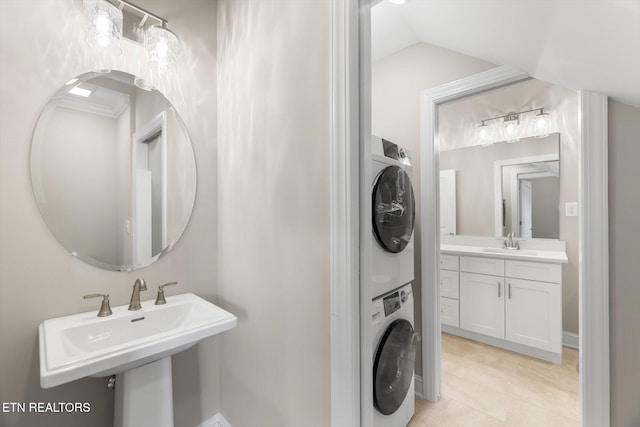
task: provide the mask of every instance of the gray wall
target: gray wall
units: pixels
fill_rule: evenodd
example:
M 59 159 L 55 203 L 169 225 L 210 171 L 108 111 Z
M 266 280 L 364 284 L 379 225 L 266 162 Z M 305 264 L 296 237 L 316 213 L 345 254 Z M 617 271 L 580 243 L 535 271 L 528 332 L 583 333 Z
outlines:
M 154 265 L 134 273 L 110 272 L 89 266 L 70 256 L 54 238 L 41 218 L 32 192 L 29 165 L 31 136 L 39 114 L 50 96 L 70 78 L 89 70 L 88 55 L 83 39 L 82 1 L 38 1 L 2 0 L 0 6 L 0 342 L 0 402 L 90 402 L 92 412 L 85 414 L 53 414 L 45 415 L 0 413 L 0 425 L 9 427 L 42 425 L 87 426 L 112 426 L 113 392 L 106 388 L 104 379 L 88 378 L 46 390 L 40 389 L 39 378 L 37 328 L 39 323 L 48 318 L 97 309 L 97 300 L 83 300 L 82 295 L 101 291 L 110 292 L 113 306 L 128 303 L 133 282 L 138 275 L 146 279 L 151 289 L 142 296 L 144 300 L 154 298 L 157 285 L 176 279 L 180 285 L 169 293 L 194 292 L 210 300 L 218 299 L 217 270 L 216 84 L 216 3 L 208 0 L 191 0 L 176 2 L 169 0 L 139 0 L 135 3 L 168 19 L 172 30 L 179 34 L 185 47 L 175 83 L 164 92 L 182 116 L 190 132 L 198 164 L 198 193 L 192 218 L 186 232 L 173 251 Z M 174 389 L 176 426 L 194 426 L 219 411 L 219 337 L 208 340 L 174 358 Z M 114 68 L 134 72 L 142 66 L 130 43 Z
M 637 164 L 640 157 L 640 109 L 609 100 L 609 194 L 610 276 L 611 402 L 611 413 L 612 427 L 628 427 L 640 425 L 640 411 L 639 398 L 640 370 L 637 363 L 640 358 L 640 335 L 637 330 L 640 323 L 640 284 L 638 264 L 640 253 L 640 232 L 638 226 L 640 207 L 640 192 L 638 188 Z
M 221 404 L 223 415 L 235 427 L 325 427 L 330 425 L 330 373 L 329 154 L 329 1 L 267 0 L 226 0 L 219 3 L 218 17 L 219 159 L 218 167 L 219 193 L 219 257 L 221 294 L 225 305 L 240 318 L 237 328 L 223 336 L 221 371 Z

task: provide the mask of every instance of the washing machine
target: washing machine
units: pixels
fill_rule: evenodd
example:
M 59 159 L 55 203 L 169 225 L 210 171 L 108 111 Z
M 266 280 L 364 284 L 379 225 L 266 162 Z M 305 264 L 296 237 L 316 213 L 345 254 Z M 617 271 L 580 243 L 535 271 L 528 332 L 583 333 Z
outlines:
M 414 252 L 413 233 L 415 217 L 415 202 L 412 184 L 412 167 L 408 151 L 391 142 L 377 137 L 372 138 L 372 227 L 373 231 L 372 258 L 372 276 L 371 289 L 373 298 L 411 282 L 414 278 Z
M 410 283 L 373 300 L 372 322 L 373 348 L 373 427 L 406 427 L 413 415 L 415 403 L 414 399 L 415 391 L 414 381 L 415 347 L 417 340 L 417 336 L 414 332 L 414 315 L 412 287 Z

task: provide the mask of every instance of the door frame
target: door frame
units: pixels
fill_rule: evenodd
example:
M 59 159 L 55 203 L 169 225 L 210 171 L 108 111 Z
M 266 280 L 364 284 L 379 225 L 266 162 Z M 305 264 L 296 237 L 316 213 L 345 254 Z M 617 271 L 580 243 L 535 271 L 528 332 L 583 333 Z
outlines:
M 608 210 L 607 96 L 580 89 L 579 96 L 580 157 L 579 256 L 579 321 L 580 333 L 579 342 L 581 427 L 608 427 L 610 423 L 609 340 Z M 529 79 L 528 73 L 506 66 L 497 68 L 421 92 L 421 198 L 422 255 L 421 264 L 423 273 L 422 298 L 423 370 L 423 395 L 427 400 L 438 401 L 441 395 L 441 329 L 439 311 L 439 251 L 440 244 L 438 203 L 439 147 L 437 128 L 437 108 L 439 104 Z

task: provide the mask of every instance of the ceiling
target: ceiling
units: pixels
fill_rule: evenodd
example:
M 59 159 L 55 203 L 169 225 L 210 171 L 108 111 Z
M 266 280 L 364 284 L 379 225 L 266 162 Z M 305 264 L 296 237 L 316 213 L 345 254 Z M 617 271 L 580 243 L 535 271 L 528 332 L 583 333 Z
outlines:
M 407 0 L 404 5 L 393 5 L 384 0 L 372 9 L 372 59 L 375 61 L 419 42 L 432 44 L 500 65 L 508 65 L 526 71 L 533 77 L 573 89 L 584 89 L 602 93 L 624 103 L 640 108 L 640 0 Z

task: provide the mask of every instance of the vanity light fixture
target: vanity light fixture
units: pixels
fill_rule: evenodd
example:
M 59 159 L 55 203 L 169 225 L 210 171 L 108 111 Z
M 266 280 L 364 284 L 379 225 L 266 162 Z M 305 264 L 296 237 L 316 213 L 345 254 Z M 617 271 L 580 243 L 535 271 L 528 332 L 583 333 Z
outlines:
M 481 120 L 480 124 L 477 128 L 477 133 L 478 145 L 487 146 L 499 141 L 516 142 L 522 138 L 533 136 L 542 138 L 548 136 L 550 132 L 550 114 L 544 111 L 544 108 L 537 108 L 519 112 L 511 112 L 505 115 L 485 119 Z M 537 112 L 533 120 L 526 120 L 525 114 Z M 497 121 L 502 119 L 502 127 L 498 126 L 492 126 L 492 121 Z
M 154 88 L 158 80 L 174 68 L 181 50 L 180 40 L 177 35 L 167 28 L 168 21 L 128 1 L 122 0 L 83 0 L 85 5 L 85 12 L 87 23 L 87 42 L 92 49 L 98 50 L 102 49 L 109 54 L 121 54 L 120 42 L 123 37 L 145 48 L 147 56 L 147 66 L 138 77 L 135 82 L 140 88 L 149 90 Z

